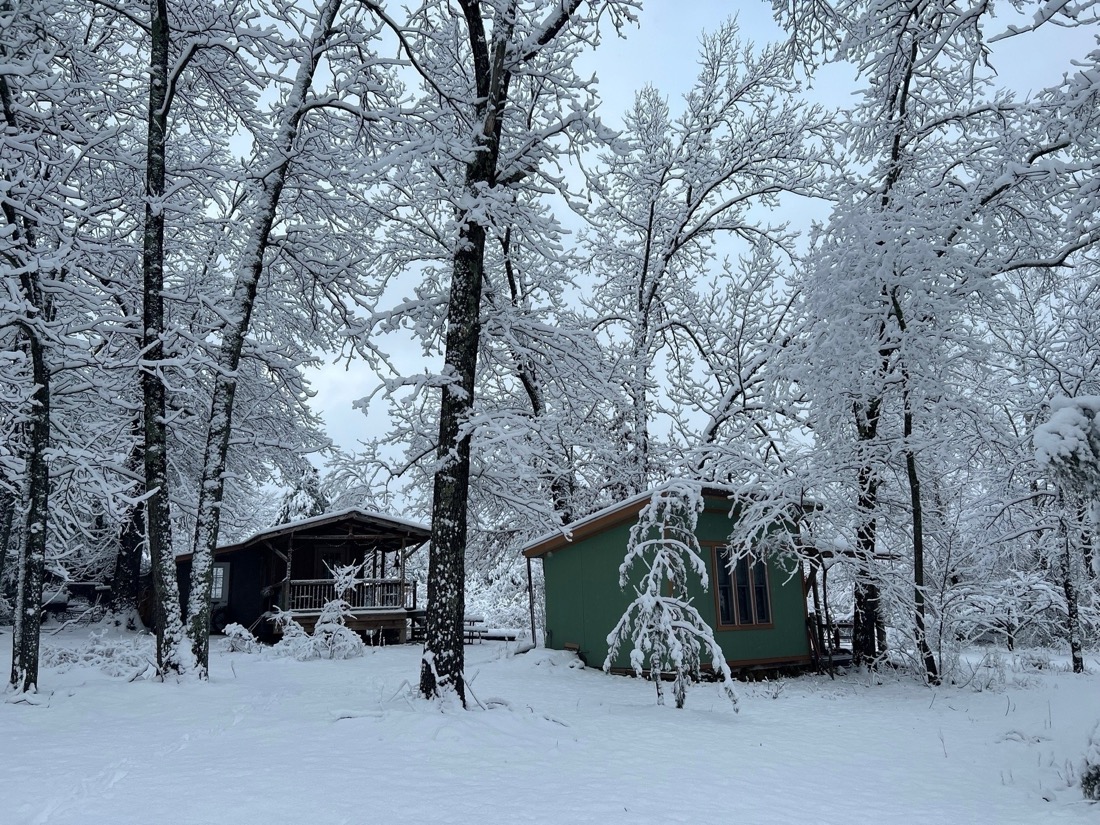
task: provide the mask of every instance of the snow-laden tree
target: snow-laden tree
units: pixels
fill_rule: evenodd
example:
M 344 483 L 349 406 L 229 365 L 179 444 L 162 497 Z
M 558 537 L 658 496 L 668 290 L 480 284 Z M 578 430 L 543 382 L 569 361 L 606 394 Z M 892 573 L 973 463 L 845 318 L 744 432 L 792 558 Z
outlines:
M 823 455 L 855 477 L 850 523 L 855 539 L 855 654 L 862 661 L 875 657 L 880 585 L 871 572 L 884 530 L 906 538 L 912 568 L 911 610 L 914 642 L 929 680 L 937 678 L 937 665 L 927 644 L 925 555 L 939 550 L 928 486 L 968 453 L 938 437 L 961 413 L 981 417 L 984 404 L 969 404 L 961 364 L 980 361 L 985 343 L 971 322 L 974 307 L 993 301 L 1007 272 L 1060 265 L 1097 239 L 1097 216 L 1080 205 L 1095 204 L 1095 115 L 1084 75 L 1025 103 L 995 89 L 988 65 L 993 6 L 946 3 L 912 4 L 886 1 L 841 5 L 815 2 L 776 4 L 777 12 L 791 31 L 790 46 L 806 66 L 830 59 L 852 62 L 866 84 L 858 105 L 846 114 L 852 124 L 845 141 L 856 164 L 848 186 L 838 188 L 840 202 L 801 282 L 805 310 L 811 321 L 797 381 L 811 401 L 811 422 Z M 886 496 L 899 502 L 905 520 L 884 520 Z
M 348 598 L 352 594 L 359 583 L 365 561 L 359 564 L 339 565 L 330 569 L 332 576 L 335 597 L 323 605 L 312 634 L 312 644 L 316 655 L 321 658 L 334 659 L 347 659 L 362 655 L 364 651 L 363 638 L 346 626 L 347 621 L 353 614 Z
M 193 535 L 202 475 L 202 446 L 217 370 L 209 368 L 222 341 L 227 285 L 220 270 L 238 254 L 248 233 L 240 215 L 251 209 L 244 182 L 259 173 L 235 162 L 227 147 L 231 135 L 245 126 L 262 142 L 268 122 L 257 114 L 258 94 L 293 48 L 293 38 L 263 27 L 252 3 L 209 4 L 184 0 L 135 9 L 58 1 L 21 4 L 9 22 L 12 61 L 41 53 L 5 79 L 9 113 L 39 137 L 7 155 L 14 182 L 8 219 L 34 226 L 28 239 L 51 306 L 36 312 L 53 352 L 43 351 L 50 387 L 49 574 L 56 578 L 113 579 L 117 609 L 132 612 L 145 547 L 158 562 L 157 590 L 168 602 L 179 602 L 173 555 L 185 546 L 170 536 Z M 319 339 L 328 341 L 344 310 L 331 278 L 319 277 L 326 259 L 346 284 L 355 282 L 357 256 L 321 207 L 341 185 L 318 189 L 311 179 L 293 192 L 296 220 L 278 226 L 265 271 L 285 273 L 260 309 L 233 376 L 243 420 L 230 434 L 222 477 L 229 492 L 218 513 L 230 532 L 259 528 L 245 501 L 274 472 L 301 468 L 301 454 L 324 446 L 300 370 Z M 47 410 L 42 404 L 18 410 L 3 431 L 15 514 L 26 507 L 29 409 Z M 324 126 L 313 141 L 326 147 L 311 158 L 351 155 L 334 147 L 331 111 L 340 111 L 339 95 L 328 95 L 310 111 Z M 161 607 L 159 656 L 167 670 L 184 668 L 187 657 L 172 646 L 177 611 Z M 12 397 L 24 399 L 32 384 L 30 349 L 11 362 Z M 362 28 L 346 28 L 346 56 L 359 66 Z M 340 73 L 340 91 L 373 86 L 363 72 Z M 146 63 L 156 44 L 156 72 L 168 71 L 166 83 L 151 83 Z M 159 516 L 148 541 L 144 512 L 152 499 Z M 344 136 L 356 145 L 362 135 L 344 110 Z M 327 213 L 352 222 L 356 210 L 330 204 Z M 141 467 L 148 458 L 163 480 L 151 486 Z M 159 414 L 145 415 L 142 390 L 150 390 Z M 163 198 L 151 193 L 163 165 Z M 314 169 L 310 175 L 347 180 L 336 172 Z M 271 5 L 272 18 L 295 10 Z M 341 310 L 328 318 L 323 307 L 336 304 Z M 6 527 L 23 535 L 21 518 Z
M 256 63 L 272 60 L 295 66 L 294 78 L 281 89 L 281 98 L 267 117 L 250 117 L 255 146 L 247 167 L 251 171 L 238 192 L 234 213 L 245 218 L 233 264 L 231 294 L 216 330 L 221 345 L 213 359 L 213 386 L 197 508 L 188 630 L 200 670 L 205 670 L 208 656 L 209 610 L 213 551 L 218 542 L 226 466 L 232 437 L 241 358 L 251 355 L 269 366 L 286 361 L 290 341 L 265 341 L 253 331 L 253 313 L 264 305 L 282 309 L 282 300 L 264 300 L 266 290 L 291 299 L 297 318 L 310 318 L 313 328 L 303 336 L 291 319 L 281 318 L 267 330 L 314 345 L 323 345 L 322 332 L 336 329 L 347 306 L 356 302 L 359 279 L 348 264 L 362 260 L 362 244 L 347 245 L 341 231 L 352 220 L 359 220 L 354 229 L 364 240 L 370 238 L 370 212 L 356 206 L 370 184 L 370 176 L 352 173 L 350 166 L 368 167 L 371 153 L 362 144 L 371 138 L 371 124 L 397 114 L 396 93 L 387 62 L 372 57 L 377 27 L 368 26 L 359 5 L 344 11 L 342 0 L 324 0 L 316 10 L 280 8 L 280 23 L 294 33 L 285 39 L 271 31 L 257 47 Z M 314 89 L 319 69 L 330 75 L 325 89 Z
M 1040 467 L 1049 468 L 1065 491 L 1080 495 L 1091 503 L 1100 502 L 1100 400 L 1100 396 L 1057 397 L 1050 402 L 1050 417 L 1036 428 L 1034 436 L 1036 459 Z
M 1080 781 L 1083 794 L 1087 800 L 1100 801 L 1100 723 L 1097 723 L 1090 732 L 1082 768 Z
M 779 47 L 756 49 L 742 41 L 733 21 L 702 37 L 699 75 L 675 114 L 658 88 L 642 89 L 625 119 L 625 129 L 588 174 L 588 184 L 597 200 L 586 216 L 593 226 L 586 240 L 598 286 L 586 300 L 617 351 L 627 398 L 625 459 L 632 467 L 624 494 L 638 493 L 668 471 L 667 460 L 652 455 L 650 430 L 657 415 L 656 359 L 662 353 L 675 362 L 696 352 L 718 385 L 709 387 L 712 422 L 701 440 L 713 445 L 721 422 L 730 420 L 741 399 L 736 384 L 754 373 L 743 363 L 739 375 L 709 361 L 722 358 L 710 347 L 720 326 L 743 309 L 735 303 L 720 307 L 718 316 L 708 315 L 711 290 L 735 302 L 750 296 L 723 289 L 730 277 L 715 259 L 732 245 L 746 261 L 766 262 L 773 267 L 791 259 L 794 239 L 771 215 L 791 197 L 822 195 L 828 155 L 823 147 L 833 140 L 825 113 L 796 100 L 790 61 Z M 768 342 L 760 339 L 741 348 L 741 353 L 759 342 L 762 357 Z M 689 370 L 677 377 L 702 384 Z M 777 333 L 762 328 L 761 339 Z
M 250 11 L 240 2 L 215 7 L 195 0 L 148 0 L 145 19 L 129 17 L 149 39 L 142 46 L 148 57 L 144 179 L 144 207 L 142 261 L 142 332 L 141 371 L 146 540 L 152 568 L 157 637 L 157 663 L 162 672 L 181 672 L 193 669 L 196 658 L 188 641 L 181 610 L 173 548 L 169 451 L 169 384 L 180 353 L 172 352 L 173 333 L 166 304 L 166 272 L 171 274 L 169 216 L 179 222 L 186 203 L 178 185 L 185 176 L 208 190 L 211 171 L 221 178 L 215 162 L 228 137 L 223 113 L 241 112 L 259 93 L 250 70 L 237 56 L 238 28 Z M 198 145 L 196 162 L 189 168 L 179 168 L 180 149 Z M 183 103 L 191 117 L 173 121 Z M 213 114 L 199 102 L 218 105 Z M 177 160 L 177 168 L 168 169 L 172 159 Z
M 620 568 L 620 587 L 634 589 L 635 597 L 606 639 L 610 649 L 602 666 L 609 671 L 621 649 L 629 646 L 629 663 L 638 677 L 646 674 L 655 684 L 658 704 L 664 704 L 664 679 L 671 678 L 675 707 L 683 709 L 688 685 L 700 679 L 702 658 L 705 654 L 715 676 L 720 680 L 720 690 L 736 709 L 738 700 L 726 659 L 710 628 L 688 596 L 689 575 L 698 579 L 704 591 L 709 587 L 707 568 L 696 534 L 698 515 L 705 507 L 700 483 L 674 480 L 657 487 L 630 532 L 627 551 Z
M 633 0 L 604 0 L 584 5 L 578 0 L 548 5 L 524 0 L 459 0 L 456 8 L 434 1 L 417 4 L 400 15 L 379 3 L 365 3 L 392 31 L 417 78 L 417 98 L 408 118 L 406 143 L 391 167 L 377 207 L 392 218 L 376 271 L 392 276 L 414 270 L 422 276 L 414 294 L 395 309 L 379 304 L 365 331 L 371 335 L 406 324 L 424 340 L 425 353 L 442 358 L 442 367 L 418 378 L 398 369 L 412 387 L 439 389 L 438 438 L 429 450 L 434 456 L 431 559 L 429 563 L 428 630 L 419 686 L 424 696 L 464 695 L 462 632 L 473 418 L 489 249 L 509 232 L 553 253 L 556 229 L 529 193 L 562 191 L 564 184 L 554 161 L 590 126 L 595 102 L 590 82 L 578 78 L 572 66 L 578 53 L 598 42 L 601 24 L 618 26 L 633 17 Z M 379 345 L 372 344 L 376 363 L 387 364 Z
M 1063 545 L 1061 555 L 1063 587 L 1066 603 L 1066 622 L 1074 672 L 1081 673 L 1084 669 L 1079 599 L 1085 576 L 1081 563 L 1091 557 L 1093 577 L 1097 576 L 1097 557 L 1093 550 L 1094 537 L 1100 525 L 1100 445 L 1100 396 L 1078 396 L 1073 398 L 1059 397 L 1052 400 L 1050 417 L 1036 428 L 1034 438 L 1037 465 L 1051 473 L 1058 487 L 1063 511 L 1057 531 Z
M 1077 494 L 1063 495 L 1056 473 L 1036 460 L 1035 429 L 1049 417 L 1051 402 L 1058 398 L 1095 395 L 1100 389 L 1096 376 L 1100 355 L 1096 270 L 1091 254 L 1071 267 L 1044 272 L 1042 278 L 1027 270 L 1007 277 L 1005 294 L 984 323 L 991 346 L 986 408 L 994 414 L 986 439 L 986 451 L 974 465 L 987 467 L 983 482 L 974 492 L 985 497 L 983 541 L 988 548 L 982 566 L 989 574 L 989 588 L 983 591 L 968 580 L 964 585 L 972 595 L 962 604 L 980 607 L 979 615 L 1003 616 L 995 625 L 1011 642 L 1055 644 L 1070 637 L 1069 613 L 1076 612 L 1081 624 L 1080 635 L 1086 638 L 1098 628 L 1096 577 L 1090 574 L 1094 557 L 1092 541 L 1082 541 L 1087 530 L 1087 511 Z M 1072 541 L 1081 557 L 1065 557 L 1067 539 Z M 1016 582 L 1022 579 L 1032 584 L 1024 590 Z
M 10 404 L 3 419 L 2 481 L 16 519 L 5 519 L 4 531 L 19 533 L 13 657 L 10 685 L 21 693 L 37 690 L 40 612 L 51 525 L 51 511 L 62 509 L 52 500 L 50 464 L 55 455 L 66 479 L 66 460 L 77 455 L 79 435 L 63 425 L 76 422 L 80 380 L 66 384 L 67 414 L 58 418 L 54 395 L 55 376 L 67 368 L 74 375 L 93 364 L 100 300 L 93 265 L 98 252 L 109 267 L 111 251 L 98 247 L 83 227 L 100 223 L 105 209 L 89 186 L 90 170 L 105 156 L 104 143 L 114 135 L 94 88 L 103 79 L 90 64 L 95 45 L 84 41 L 83 5 L 53 0 L 19 4 L 4 11 L 0 28 L 0 114 L 5 130 L 0 142 L 0 177 L 5 182 L 0 200 L 0 256 L 4 262 L 5 299 L 0 309 L 0 355 L 4 399 Z M 80 520 L 68 509 L 69 524 Z
M 293 488 L 284 495 L 274 522 L 276 524 L 283 524 L 324 514 L 329 509 L 328 502 L 321 488 L 321 480 L 318 471 L 313 466 L 307 466 L 302 472 L 301 476 L 294 484 Z

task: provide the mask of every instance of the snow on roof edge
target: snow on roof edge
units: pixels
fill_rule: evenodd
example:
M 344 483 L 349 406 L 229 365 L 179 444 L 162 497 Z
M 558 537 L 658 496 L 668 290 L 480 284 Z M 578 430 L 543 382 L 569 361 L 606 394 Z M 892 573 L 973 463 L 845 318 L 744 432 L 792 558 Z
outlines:
M 573 532 L 589 523 L 621 509 L 626 509 L 645 500 L 677 483 L 698 483 L 705 495 L 707 491 L 727 493 L 730 497 L 736 493 L 735 489 L 727 485 L 707 482 L 700 482 L 689 479 L 677 478 L 668 480 L 645 491 L 617 501 L 583 517 L 532 539 L 519 548 L 519 553 L 523 554 L 528 550 L 548 540 L 561 536 L 568 542 L 572 541 Z
M 430 528 L 420 523 L 405 519 L 400 517 L 354 507 L 350 507 L 339 510 L 326 512 L 322 514 L 279 524 L 257 531 L 239 540 L 218 545 L 218 549 L 246 544 L 272 533 L 284 531 L 290 528 L 295 528 L 338 519 L 346 516 L 355 515 L 388 523 L 400 527 L 406 527 L 419 531 L 430 532 Z M 189 555 L 188 551 L 182 555 Z

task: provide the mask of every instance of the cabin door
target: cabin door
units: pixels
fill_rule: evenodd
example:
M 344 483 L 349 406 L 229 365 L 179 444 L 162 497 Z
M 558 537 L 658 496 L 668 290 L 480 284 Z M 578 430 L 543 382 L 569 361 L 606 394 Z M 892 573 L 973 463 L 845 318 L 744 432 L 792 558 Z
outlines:
M 320 579 L 329 579 L 334 578 L 330 569 L 346 564 L 345 555 L 342 549 L 320 550 L 316 556 L 316 577 Z

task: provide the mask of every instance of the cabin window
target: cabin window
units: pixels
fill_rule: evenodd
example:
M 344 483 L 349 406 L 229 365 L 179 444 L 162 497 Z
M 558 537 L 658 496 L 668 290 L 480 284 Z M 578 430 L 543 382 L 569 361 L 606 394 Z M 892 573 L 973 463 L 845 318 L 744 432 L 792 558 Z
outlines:
M 211 592 L 211 602 L 224 602 L 228 600 L 229 567 L 229 563 L 214 563 L 212 567 L 213 580 Z
M 715 549 L 715 573 L 719 626 L 734 626 L 766 625 L 771 623 L 770 593 L 767 566 L 764 560 L 750 556 L 739 558 L 731 571 L 730 566 L 731 556 L 728 548 L 720 547 Z

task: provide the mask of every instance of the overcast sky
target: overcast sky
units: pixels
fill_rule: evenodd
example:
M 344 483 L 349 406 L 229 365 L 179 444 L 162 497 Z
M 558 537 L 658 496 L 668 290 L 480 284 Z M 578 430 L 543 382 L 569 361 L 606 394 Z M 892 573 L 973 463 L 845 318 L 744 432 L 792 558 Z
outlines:
M 713 30 L 736 10 L 743 38 L 761 45 L 779 39 L 782 33 L 772 18 L 770 3 L 761 1 L 738 4 L 722 0 L 649 0 L 640 15 L 640 27 L 630 29 L 622 39 L 609 32 L 598 50 L 585 56 L 581 68 L 583 74 L 593 73 L 598 77 L 603 119 L 612 126 L 621 125 L 621 115 L 631 106 L 634 92 L 649 83 L 666 94 L 675 113 L 678 99 L 689 89 L 696 74 L 699 37 L 705 31 Z M 1086 54 L 1096 43 L 1095 29 L 1064 30 L 1051 26 L 1034 35 L 1006 40 L 996 46 L 992 61 L 1002 84 L 1024 94 L 1056 83 L 1069 68 L 1070 56 Z M 355 362 L 346 372 L 343 365 L 311 371 L 309 376 L 318 394 L 313 404 L 324 416 L 330 437 L 343 449 L 354 450 L 360 441 L 375 437 L 385 425 L 383 401 L 373 403 L 370 419 L 352 408 L 352 403 L 368 394 L 378 381 L 362 362 Z M 833 65 L 817 73 L 810 97 L 829 106 L 845 106 L 858 89 L 853 68 Z M 1028 20 L 1007 9 L 1003 27 L 1025 24 Z M 800 221 L 808 225 L 808 216 Z

